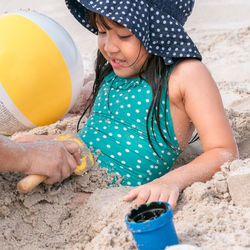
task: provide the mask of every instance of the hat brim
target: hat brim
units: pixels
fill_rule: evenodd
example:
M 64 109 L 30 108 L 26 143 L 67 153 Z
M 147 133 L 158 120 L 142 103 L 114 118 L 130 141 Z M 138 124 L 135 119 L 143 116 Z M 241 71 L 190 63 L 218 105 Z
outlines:
M 133 11 L 136 15 L 131 15 L 131 8 L 124 8 L 124 4 L 123 1 L 116 1 L 116 4 L 112 3 L 104 5 L 99 2 L 106 2 L 104 1 L 71 0 L 66 0 L 66 4 L 73 15 L 81 24 L 94 34 L 98 34 L 98 31 L 90 25 L 89 18 L 90 11 L 97 13 L 111 20 L 118 22 L 131 31 L 140 41 L 146 50 L 150 53 L 162 57 L 166 65 L 169 65 L 173 63 L 176 58 L 196 58 L 200 60 L 202 59 L 198 49 L 181 24 L 174 18 L 170 15 L 158 9 L 156 11 L 152 6 L 146 10 L 145 6 L 146 13 L 141 13 L 142 6 L 131 3 L 133 6 Z M 159 19 L 156 20 L 156 12 Z

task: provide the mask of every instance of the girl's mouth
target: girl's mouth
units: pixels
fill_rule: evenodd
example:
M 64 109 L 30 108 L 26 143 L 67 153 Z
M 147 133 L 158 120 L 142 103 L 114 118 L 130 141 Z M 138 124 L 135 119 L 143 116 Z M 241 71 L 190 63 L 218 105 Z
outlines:
M 111 60 L 111 64 L 113 68 L 118 68 L 122 67 L 125 63 L 126 61 L 125 60 L 121 60 L 112 58 Z

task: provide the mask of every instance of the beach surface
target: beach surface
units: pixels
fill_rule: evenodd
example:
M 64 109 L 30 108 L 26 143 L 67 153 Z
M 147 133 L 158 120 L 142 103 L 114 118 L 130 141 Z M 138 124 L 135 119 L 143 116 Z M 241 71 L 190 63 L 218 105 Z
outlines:
M 233 130 L 239 150 L 240 159 L 223 165 L 220 172 L 216 173 L 213 178 L 205 183 L 195 183 L 181 193 L 177 206 L 174 211 L 174 222 L 180 245 L 168 249 L 207 249 L 211 250 L 220 249 L 250 249 L 250 187 L 249 183 L 250 175 L 250 70 L 250 0 L 197 0 L 192 14 L 185 27 L 191 37 L 201 52 L 203 59 L 218 85 L 226 112 Z M 106 187 L 110 180 L 105 171 L 102 171 L 95 167 L 82 176 L 72 176 L 61 183 L 50 186 L 41 184 L 29 194 L 20 194 L 17 189 L 17 183 L 24 176 L 19 173 L 0 173 L 0 249 L 136 249 L 132 236 L 126 227 L 124 220 L 126 214 L 136 206 L 134 202 L 123 202 L 123 196 L 131 189 L 127 187 Z M 69 131 L 76 132 L 76 125 L 94 78 L 94 72 L 93 68 L 96 51 L 96 37 L 82 27 L 71 15 L 65 5 L 63 0 L 52 1 L 24 0 L 1 0 L 0 14 L 22 10 L 27 11 L 36 11 L 49 16 L 62 25 L 70 34 L 78 47 L 82 57 L 84 68 L 84 76 L 83 87 L 77 103 L 71 111 L 59 121 L 54 124 L 29 130 L 21 133 L 28 134 L 59 134 Z M 185 164 L 203 151 L 199 141 L 187 147 L 176 162 L 175 167 Z M 93 194 L 84 202 L 85 198 L 80 194 L 84 191 Z

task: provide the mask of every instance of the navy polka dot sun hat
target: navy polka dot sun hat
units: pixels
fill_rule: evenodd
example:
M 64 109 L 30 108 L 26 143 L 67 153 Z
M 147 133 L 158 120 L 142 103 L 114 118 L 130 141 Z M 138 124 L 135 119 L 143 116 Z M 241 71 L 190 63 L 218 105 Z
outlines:
M 97 30 L 89 24 L 89 11 L 95 12 L 119 23 L 126 27 L 137 37 L 148 52 L 162 57 L 166 65 L 172 64 L 174 58 L 196 58 L 201 60 L 201 56 L 197 48 L 191 39 L 187 34 L 183 27 L 188 17 L 191 14 L 195 0 L 115 0 L 66 0 L 66 5 L 77 20 L 89 30 L 95 34 L 97 34 Z

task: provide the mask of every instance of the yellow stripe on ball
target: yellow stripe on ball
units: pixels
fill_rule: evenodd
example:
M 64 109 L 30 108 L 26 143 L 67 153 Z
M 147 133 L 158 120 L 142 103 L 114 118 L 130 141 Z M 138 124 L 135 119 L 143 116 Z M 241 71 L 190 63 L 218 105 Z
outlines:
M 54 122 L 61 118 L 66 112 L 70 104 L 72 93 L 72 89 L 70 75 L 67 66 L 63 57 L 56 45 L 43 29 L 27 18 L 16 14 L 0 16 L 0 82 L 8 95 L 12 101 L 23 114 L 33 123 L 38 126 L 46 125 Z

